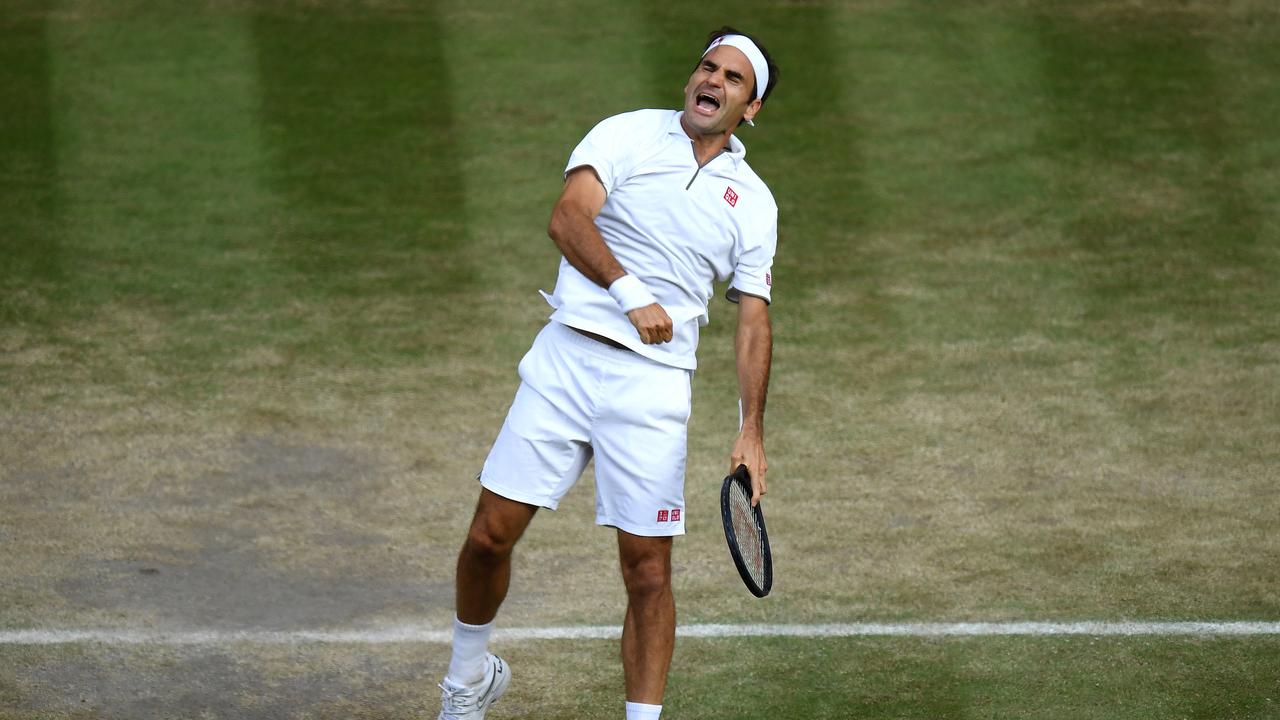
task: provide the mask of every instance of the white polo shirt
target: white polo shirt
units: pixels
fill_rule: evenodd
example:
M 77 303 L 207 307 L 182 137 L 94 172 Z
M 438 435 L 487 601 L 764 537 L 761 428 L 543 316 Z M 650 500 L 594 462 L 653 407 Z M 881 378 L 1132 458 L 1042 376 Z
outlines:
M 607 118 L 592 129 L 571 154 L 565 173 L 586 165 L 594 168 L 608 195 L 595 222 L 609 248 L 627 272 L 640 279 L 674 321 L 673 341 L 664 344 L 646 345 L 612 296 L 562 259 L 554 294 L 542 294 L 555 309 L 550 319 L 611 338 L 646 357 L 670 366 L 695 369 L 699 328 L 707 323 L 714 282 L 733 278 L 726 296 L 735 303 L 740 292 L 771 301 L 771 269 L 777 241 L 777 208 L 770 191 L 745 161 L 745 147 L 734 135 L 723 152 L 698 169 L 691 140 L 680 124 L 681 111 L 639 110 Z

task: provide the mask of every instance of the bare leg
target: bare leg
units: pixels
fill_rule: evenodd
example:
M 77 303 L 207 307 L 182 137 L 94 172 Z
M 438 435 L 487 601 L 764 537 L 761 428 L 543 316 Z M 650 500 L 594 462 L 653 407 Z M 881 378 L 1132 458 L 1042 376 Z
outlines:
M 511 572 L 511 557 L 513 549 L 537 511 L 537 507 L 508 499 L 482 489 L 471 527 L 458 559 L 456 575 L 456 612 L 459 620 L 467 624 L 482 625 L 493 620 L 508 591 Z
M 619 529 L 618 536 L 621 569 L 628 596 L 628 604 L 622 636 L 622 656 L 626 681 L 626 700 L 634 702 L 661 705 L 674 648 L 676 620 L 674 599 L 671 587 L 671 559 L 672 537 L 637 537 Z

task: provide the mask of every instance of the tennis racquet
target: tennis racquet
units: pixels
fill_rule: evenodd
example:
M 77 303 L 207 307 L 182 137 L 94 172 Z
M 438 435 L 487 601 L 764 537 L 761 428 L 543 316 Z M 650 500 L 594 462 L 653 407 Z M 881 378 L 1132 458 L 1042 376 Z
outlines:
M 723 525 L 729 551 L 743 581 L 750 592 L 757 597 L 764 597 L 770 592 L 772 584 L 772 558 L 761 503 L 751 507 L 751 483 L 747 467 L 740 464 L 735 471 L 724 479 L 721 492 L 721 508 Z

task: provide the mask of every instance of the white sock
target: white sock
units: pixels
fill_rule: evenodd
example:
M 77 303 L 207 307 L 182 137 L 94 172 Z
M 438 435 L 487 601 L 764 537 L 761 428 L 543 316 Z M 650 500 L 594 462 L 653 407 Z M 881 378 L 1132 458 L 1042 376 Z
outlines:
M 662 706 L 627 701 L 625 706 L 626 716 L 626 720 L 659 720 Z
M 455 617 L 453 626 L 452 653 L 446 677 L 451 682 L 461 685 L 474 685 L 483 680 L 488 643 L 489 638 L 494 625 L 493 621 L 483 625 L 470 625 L 462 622 Z

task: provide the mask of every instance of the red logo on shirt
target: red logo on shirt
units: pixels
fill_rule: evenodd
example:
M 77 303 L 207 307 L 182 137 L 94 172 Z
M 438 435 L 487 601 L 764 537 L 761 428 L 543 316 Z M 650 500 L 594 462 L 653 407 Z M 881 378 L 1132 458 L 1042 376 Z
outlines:
M 678 508 L 668 510 L 666 509 L 658 510 L 657 515 L 657 522 L 661 523 L 670 522 L 679 522 L 681 517 L 681 510 Z
M 739 196 L 731 187 L 727 187 L 724 196 L 724 200 L 734 207 L 735 207 Z
M 657 516 L 657 522 L 662 523 L 669 521 L 669 511 L 665 509 L 658 511 Z
M 772 283 L 771 273 L 767 272 L 766 273 L 765 278 L 767 287 L 771 287 Z

